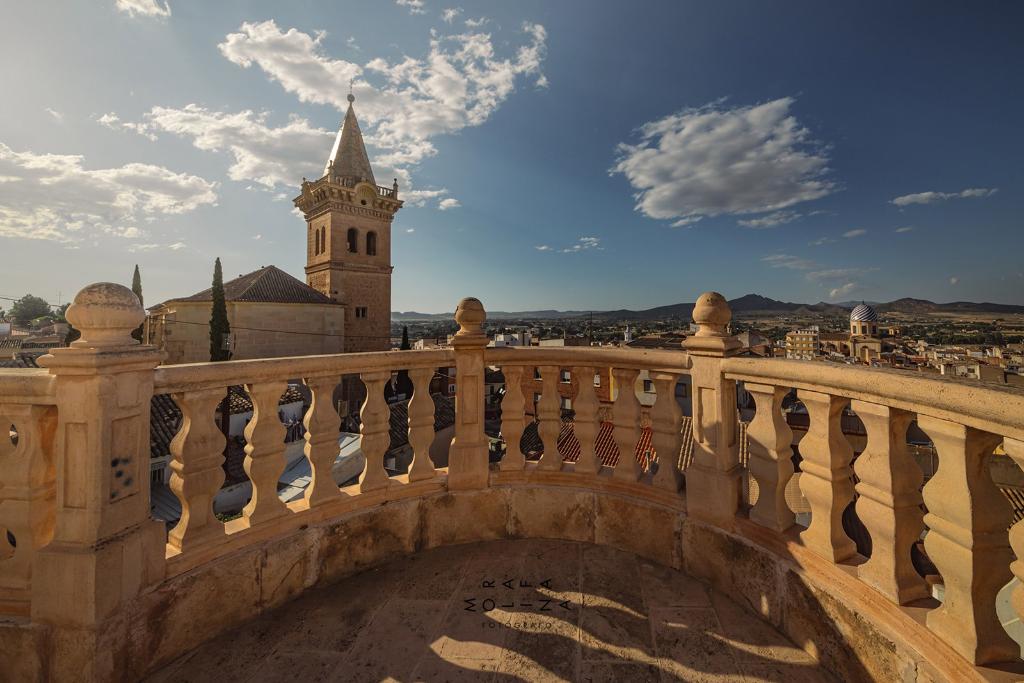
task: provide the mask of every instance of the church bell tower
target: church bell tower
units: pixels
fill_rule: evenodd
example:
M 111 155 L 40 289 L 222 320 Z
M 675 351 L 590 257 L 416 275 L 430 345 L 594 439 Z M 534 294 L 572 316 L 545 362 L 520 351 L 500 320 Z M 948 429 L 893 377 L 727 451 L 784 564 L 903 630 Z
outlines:
M 390 350 L 391 274 L 391 225 L 395 214 L 404 204 L 398 197 L 397 181 L 390 187 L 377 186 L 352 104 L 355 98 L 349 94 L 349 105 L 321 178 L 314 181 L 303 180 L 300 196 L 293 201 L 303 213 L 307 224 L 307 263 L 305 270 L 308 285 L 345 306 L 344 352 Z

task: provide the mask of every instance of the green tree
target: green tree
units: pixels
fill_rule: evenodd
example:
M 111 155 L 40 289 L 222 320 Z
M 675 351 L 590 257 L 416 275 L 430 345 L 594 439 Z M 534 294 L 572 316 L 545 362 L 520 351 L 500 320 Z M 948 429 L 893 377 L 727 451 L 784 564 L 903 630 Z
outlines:
M 210 350 L 211 362 L 229 360 L 232 354 L 230 350 L 226 348 L 225 340 L 229 339 L 230 328 L 227 314 L 221 263 L 218 256 L 215 261 L 212 288 L 212 312 L 210 322 Z
M 141 277 L 138 265 L 136 263 L 134 270 L 131 289 L 139 300 L 140 304 L 144 306 L 144 304 L 141 281 Z M 137 341 L 142 343 L 143 339 L 143 334 L 144 324 L 140 324 L 136 329 L 132 331 L 131 336 Z
M 409 341 L 408 330 L 408 326 L 403 326 L 401 343 L 400 350 L 411 350 L 411 346 Z
M 18 323 L 22 325 L 27 325 L 34 319 L 51 315 L 51 308 L 47 301 L 39 297 L 34 296 L 30 294 L 27 294 L 13 304 L 10 313 L 11 317 Z

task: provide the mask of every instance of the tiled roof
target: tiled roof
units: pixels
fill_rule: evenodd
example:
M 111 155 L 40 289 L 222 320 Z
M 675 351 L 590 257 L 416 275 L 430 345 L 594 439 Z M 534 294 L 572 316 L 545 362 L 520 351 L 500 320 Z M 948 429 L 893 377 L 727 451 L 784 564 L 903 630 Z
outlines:
M 182 420 L 182 413 L 171 397 L 167 395 L 154 395 L 151 400 L 150 437 L 150 458 L 160 458 L 169 455 L 169 444 L 180 428 Z
M 390 411 L 389 426 L 390 437 L 389 452 L 403 447 L 408 444 L 408 415 L 409 399 L 389 404 Z M 434 404 L 434 431 L 437 432 L 454 425 L 455 419 L 454 400 L 439 393 L 434 393 L 432 397 Z
M 266 266 L 257 270 L 224 283 L 225 297 L 226 301 L 239 302 L 289 303 L 331 304 L 336 302 L 275 266 Z M 164 303 L 187 301 L 194 302 L 212 301 L 212 287 L 190 296 L 170 300 Z
M 12 368 L 16 369 L 35 368 L 39 367 L 36 361 L 37 356 L 30 354 L 19 354 L 13 358 L 7 358 L 0 360 L 0 368 Z

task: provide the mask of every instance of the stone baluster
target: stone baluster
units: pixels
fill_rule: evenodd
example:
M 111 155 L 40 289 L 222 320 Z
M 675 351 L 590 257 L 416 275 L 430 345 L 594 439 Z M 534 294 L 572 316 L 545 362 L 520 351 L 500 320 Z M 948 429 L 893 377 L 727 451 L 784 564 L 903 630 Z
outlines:
M 741 500 L 742 469 L 738 452 L 736 414 L 736 382 L 722 377 L 721 359 L 737 354 L 743 345 L 728 333 L 728 324 L 731 319 L 731 311 L 724 297 L 716 292 L 707 292 L 699 296 L 693 311 L 693 319 L 699 326 L 698 332 L 682 342 L 691 362 L 693 416 L 692 420 L 693 458 L 685 473 L 688 515 L 726 527 L 732 524 Z
M 340 489 L 333 476 L 332 469 L 339 453 L 340 417 L 333 403 L 334 392 L 339 383 L 340 377 L 308 378 L 304 382 L 311 392 L 311 402 L 303 419 L 305 445 L 304 452 L 311 468 L 311 480 L 305 491 L 304 499 L 310 508 L 323 504 L 341 497 Z
M 450 448 L 449 457 L 448 488 L 452 490 L 461 490 L 487 488 L 489 481 L 489 456 L 483 418 L 484 384 L 484 350 L 488 342 L 482 326 L 487 317 L 481 302 L 474 298 L 464 298 L 459 304 L 454 317 L 460 327 L 452 342 L 455 352 L 457 393 L 455 434 Z
M 927 613 L 926 625 L 971 663 L 982 664 L 1017 659 L 1021 649 L 1003 629 L 995 609 L 996 595 L 1011 579 L 1010 564 L 1012 557 L 1006 531 L 1012 519 L 1011 507 L 989 476 L 987 460 L 1002 437 L 937 418 L 920 415 L 917 424 L 933 440 L 938 456 L 938 469 L 922 491 L 928 512 L 923 519 L 929 530 L 924 541 L 926 552 L 943 577 L 944 595 L 942 606 Z
M 181 552 L 224 537 L 224 525 L 215 517 L 213 505 L 215 496 L 220 490 L 225 478 L 223 467 L 225 439 L 215 419 L 215 410 L 224 399 L 225 387 L 176 393 L 172 397 L 182 413 L 182 423 L 170 446 L 171 455 L 169 488 L 179 499 L 181 506 L 181 516 L 178 523 L 169 533 L 168 544 L 174 551 Z
M 800 534 L 803 543 L 815 553 L 833 562 L 838 562 L 854 555 L 857 547 L 842 527 L 842 513 L 853 499 L 854 490 L 851 465 L 853 450 L 842 431 L 841 422 L 843 410 L 848 402 L 847 398 L 810 391 L 801 390 L 797 394 L 807 409 L 810 423 L 807 433 L 798 445 L 802 458 L 799 486 L 810 507 L 811 519 L 809 527 Z
M 520 366 L 508 366 L 501 368 L 505 379 L 505 393 L 501 403 L 501 432 L 505 442 L 505 453 L 500 464 L 500 470 L 505 471 L 516 471 L 525 469 L 525 456 L 521 450 L 521 440 L 525 427 L 525 403 L 522 387 L 524 368 Z
M 746 382 L 743 387 L 754 397 L 756 410 L 753 420 L 746 428 L 747 445 L 749 453 L 748 470 L 757 483 L 758 497 L 750 512 L 750 519 L 760 525 L 782 532 L 794 524 L 795 518 L 785 499 L 785 489 L 794 472 L 792 460 L 792 432 L 782 412 L 782 402 L 788 392 L 787 388 Z
M 593 384 L 595 373 L 595 367 L 573 367 L 572 372 L 578 379 L 578 392 L 573 406 L 575 414 L 573 426 L 574 433 L 580 445 L 580 455 L 575 467 L 576 472 L 591 474 L 598 474 L 601 470 L 602 464 L 598 459 L 595 452 L 595 442 L 600 429 L 600 423 L 598 417 L 599 404 Z
M 617 392 L 612 408 L 613 424 L 613 437 L 619 452 L 618 460 L 613 472 L 613 477 L 622 481 L 637 482 L 643 473 L 642 464 L 637 461 L 635 451 L 641 432 L 641 407 L 636 395 L 635 384 L 639 374 L 639 370 L 622 368 L 612 368 L 612 375 Z
M 435 406 L 430 393 L 430 384 L 435 371 L 431 368 L 421 368 L 408 371 L 413 385 L 413 393 L 409 406 L 409 442 L 413 450 L 413 457 L 407 477 L 410 482 L 431 479 L 436 476 L 435 466 L 430 456 L 430 447 L 434 440 Z
M 1012 604 L 1016 613 L 1020 619 L 1024 622 L 1024 520 L 1014 523 L 1009 532 L 1009 541 L 1016 559 L 1011 563 L 1010 568 L 1018 583 L 1013 590 L 1011 597 Z M 1005 438 L 1003 448 L 1020 469 L 1024 470 L 1024 440 Z
M 851 406 L 865 426 L 867 437 L 866 449 L 857 459 L 854 466 L 858 478 L 856 512 L 871 536 L 871 558 L 857 568 L 859 579 L 899 604 L 904 604 L 929 595 L 925 581 L 918 574 L 911 561 L 911 548 L 920 537 L 924 527 L 920 488 L 923 481 L 923 474 L 906 447 L 906 434 L 913 415 L 905 411 L 881 405 L 855 400 Z
M 165 577 L 165 523 L 150 519 L 149 475 L 150 471 L 150 407 L 155 369 L 163 354 L 151 346 L 141 346 L 129 335 L 146 317 L 138 298 L 128 288 L 112 283 L 97 283 L 81 289 L 66 313 L 68 321 L 82 333 L 80 339 L 38 360 L 55 378 L 57 417 L 55 456 L 56 510 L 52 541 L 37 552 L 32 565 L 31 621 L 44 625 L 48 642 L 58 644 L 47 659 L 47 671 L 52 680 L 109 680 L 117 678 L 118 657 L 97 657 L 96 653 L 121 651 L 125 643 L 120 609 Z
M 242 510 L 243 518 L 249 527 L 287 514 L 287 507 L 277 494 L 278 481 L 286 466 L 285 449 L 286 430 L 279 416 L 279 406 L 281 397 L 288 387 L 285 381 L 268 381 L 244 385 L 251 398 L 254 412 L 252 418 L 243 430 L 246 439 L 244 467 L 252 486 L 251 499 Z
M 360 377 L 366 387 L 366 398 L 360 410 L 360 447 L 365 459 L 365 468 L 359 479 L 360 492 L 366 492 L 387 488 L 390 480 L 384 466 L 384 457 L 390 442 L 390 410 L 384 398 L 384 386 L 391 376 L 390 370 L 362 373 Z
M 37 550 L 50 542 L 54 532 L 55 493 L 54 444 L 58 412 L 53 406 L 24 403 L 9 403 L 0 397 L 0 614 L 29 615 L 31 602 L 32 562 Z M 7 436 L 11 423 L 15 426 L 18 436 L 15 446 Z M 16 547 L 8 543 L 7 532 L 15 538 Z
M 560 378 L 560 368 L 556 366 L 540 366 L 540 370 L 542 381 L 542 395 L 537 407 L 538 429 L 544 448 L 543 454 L 538 463 L 538 468 L 545 470 L 560 470 L 562 465 L 562 456 L 558 449 L 557 442 L 561 427 L 560 412 L 560 399 L 558 391 L 558 386 Z
M 682 410 L 675 396 L 675 390 L 680 374 L 671 372 L 652 372 L 651 376 L 656 392 L 656 402 L 651 412 L 652 424 L 652 443 L 658 459 L 657 471 L 653 478 L 654 486 L 676 493 L 681 489 L 683 477 L 678 464 L 683 439 L 682 428 Z

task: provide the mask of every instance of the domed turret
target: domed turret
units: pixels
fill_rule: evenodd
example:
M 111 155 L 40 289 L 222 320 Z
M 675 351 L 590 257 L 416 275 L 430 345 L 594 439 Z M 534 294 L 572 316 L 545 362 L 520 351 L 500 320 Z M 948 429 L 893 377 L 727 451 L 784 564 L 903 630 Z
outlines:
M 877 331 L 878 315 L 874 308 L 864 303 L 862 303 L 854 308 L 850 315 L 850 335 L 869 336 L 877 336 Z

